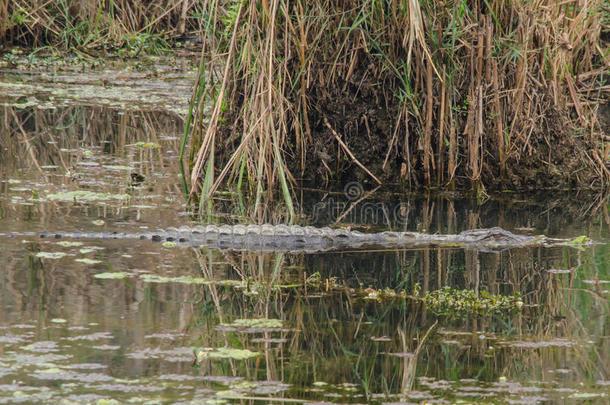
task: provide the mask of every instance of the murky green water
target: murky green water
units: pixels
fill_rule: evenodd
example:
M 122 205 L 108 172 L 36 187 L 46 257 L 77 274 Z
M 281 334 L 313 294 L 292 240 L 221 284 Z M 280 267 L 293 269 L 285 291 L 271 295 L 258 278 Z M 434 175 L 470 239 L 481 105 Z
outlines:
M 498 226 L 520 233 L 567 237 L 586 235 L 601 243 L 590 247 L 523 248 L 496 253 L 433 248 L 412 250 L 288 255 L 173 248 L 146 241 L 91 240 L 77 241 L 39 239 L 35 234 L 44 230 L 108 230 L 129 231 L 162 228 L 192 220 L 181 192 L 176 161 L 182 127 L 180 99 L 187 100 L 192 75 L 167 71 L 148 82 L 134 78 L 139 93 L 115 91 L 102 93 L 108 82 L 66 76 L 53 83 L 45 75 L 40 86 L 13 73 L 0 75 L 1 88 L 21 89 L 0 97 L 0 233 L 33 232 L 32 236 L 0 237 L 0 403 L 217 403 L 250 400 L 288 402 L 370 402 L 607 403 L 610 380 L 609 300 L 610 224 L 608 200 L 587 194 L 520 196 L 507 195 L 480 203 L 441 196 L 426 198 L 378 193 L 362 201 L 358 184 L 334 194 L 302 192 L 301 210 L 312 223 L 380 229 L 399 229 L 451 233 L 471 228 Z M 423 293 L 447 286 L 509 296 L 520 291 L 524 305 L 520 312 L 481 316 L 437 316 L 421 302 L 392 295 L 404 291 L 412 295 L 416 283 Z M 154 109 L 146 101 L 147 90 L 156 97 L 165 92 L 172 108 Z M 79 82 L 107 96 L 81 101 Z

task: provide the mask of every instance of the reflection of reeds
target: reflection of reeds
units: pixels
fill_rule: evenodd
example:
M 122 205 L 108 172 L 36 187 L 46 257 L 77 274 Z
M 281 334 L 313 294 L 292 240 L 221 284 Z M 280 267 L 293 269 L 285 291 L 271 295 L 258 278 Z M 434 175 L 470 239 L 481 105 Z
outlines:
M 6 170 L 13 164 L 29 162 L 34 166 L 57 165 L 64 171 L 70 170 L 75 164 L 74 155 L 62 153 L 61 148 L 70 150 L 104 146 L 104 153 L 119 153 L 125 150 L 125 146 L 139 142 L 160 144 L 159 135 L 165 134 L 179 133 L 183 122 L 174 115 L 155 112 L 134 112 L 92 107 L 68 107 L 50 110 L 33 109 L 19 110 L 14 107 L 0 107 L 2 115 L 11 118 L 0 121 L 0 141 L 3 147 L 0 153 L 14 158 L 3 158 L 2 168 Z M 160 165 L 159 154 L 150 153 L 151 163 Z M 29 143 L 29 147 L 24 149 L 21 142 Z M 148 150 L 154 153 L 154 147 Z

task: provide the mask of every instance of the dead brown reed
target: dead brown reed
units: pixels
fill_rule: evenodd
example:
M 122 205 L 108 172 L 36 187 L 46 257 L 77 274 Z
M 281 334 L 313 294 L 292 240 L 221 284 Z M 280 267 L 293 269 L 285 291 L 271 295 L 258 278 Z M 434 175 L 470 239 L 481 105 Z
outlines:
M 463 2 L 302 0 L 298 1 L 224 2 L 212 1 L 205 12 L 214 14 L 205 52 L 224 64 L 216 86 L 208 89 L 208 99 L 216 103 L 208 124 L 201 113 L 196 131 L 204 133 L 191 177 L 194 194 L 203 189 L 207 198 L 213 182 L 200 184 L 198 178 L 214 178 L 215 168 L 234 177 L 222 178 L 259 202 L 274 197 L 262 195 L 281 186 L 285 201 L 289 202 L 288 184 L 294 172 L 310 180 L 325 178 L 339 181 L 350 175 L 364 181 L 381 179 L 386 184 L 400 178 L 412 187 L 433 187 L 476 189 L 604 186 L 610 182 L 596 106 L 609 93 L 604 81 L 610 66 L 606 43 L 600 37 L 603 0 L 500 2 L 478 0 Z
M 201 4 L 199 0 L 169 0 L 155 1 L 109 0 L 0 0 L 0 44 L 12 44 L 36 47 L 44 46 L 79 47 L 87 49 L 98 47 L 109 42 L 114 42 L 120 45 L 128 37 L 145 32 L 149 34 L 165 34 L 171 36 L 179 36 L 188 31 L 198 31 L 198 19 L 188 17 L 197 11 Z

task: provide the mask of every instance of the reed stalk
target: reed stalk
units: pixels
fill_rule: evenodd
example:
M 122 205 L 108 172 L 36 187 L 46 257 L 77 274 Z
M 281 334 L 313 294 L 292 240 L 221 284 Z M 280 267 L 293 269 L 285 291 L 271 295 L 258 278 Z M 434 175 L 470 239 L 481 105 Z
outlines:
M 594 107 L 609 93 L 603 85 L 610 61 L 599 23 L 603 16 L 603 1 L 536 2 L 454 1 L 430 2 L 417 0 L 397 1 L 274 0 L 247 2 L 218 1 L 213 4 L 230 17 L 239 5 L 239 18 L 220 19 L 211 34 L 210 57 L 217 61 L 223 55 L 221 86 L 206 95 L 215 108 L 206 130 L 209 137 L 219 131 L 216 166 L 207 169 L 239 176 L 240 193 L 253 196 L 257 202 L 271 202 L 278 183 L 285 202 L 290 202 L 290 184 L 295 172 L 314 182 L 318 177 L 342 181 L 341 170 L 365 182 L 375 179 L 387 184 L 400 177 L 409 187 L 477 189 L 584 186 L 603 187 L 610 179 L 602 158 L 603 138 Z M 200 158 L 191 176 L 195 194 L 201 190 L 201 160 L 209 159 L 209 138 L 199 150 Z M 381 121 L 399 117 L 383 129 Z M 235 184 L 238 178 L 226 177 L 227 185 Z M 381 166 L 379 156 L 385 157 Z

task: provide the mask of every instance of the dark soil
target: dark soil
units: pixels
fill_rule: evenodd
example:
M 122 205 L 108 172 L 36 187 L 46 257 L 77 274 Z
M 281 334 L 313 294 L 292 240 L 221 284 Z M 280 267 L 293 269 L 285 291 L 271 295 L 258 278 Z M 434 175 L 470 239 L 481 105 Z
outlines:
M 410 189 L 419 189 L 424 185 L 423 170 L 423 154 L 417 142 L 418 127 L 410 127 L 410 163 L 406 161 L 403 128 L 384 166 L 399 111 L 395 97 L 388 89 L 394 84 L 375 78 L 369 73 L 370 65 L 364 57 L 349 81 L 341 81 L 333 88 L 315 88 L 308 93 L 308 101 L 314 110 L 310 112 L 310 122 L 314 139 L 308 146 L 306 164 L 302 171 L 298 161 L 288 162 L 293 174 L 303 179 L 304 184 L 319 187 L 331 185 L 344 185 L 352 181 L 373 186 L 378 183 L 350 158 L 336 140 L 336 136 L 340 137 L 360 163 L 385 184 L 407 184 Z M 567 124 L 566 114 L 551 107 L 548 99 L 548 110 L 545 119 L 533 128 L 525 148 L 514 153 L 507 159 L 506 173 L 501 176 L 493 145 L 487 145 L 482 172 L 483 187 L 489 191 L 509 189 L 514 190 L 556 189 L 591 187 L 600 186 L 586 152 L 599 147 L 589 139 L 589 134 L 584 134 Z M 456 174 L 454 188 L 461 190 L 469 190 L 473 187 L 462 163 Z M 406 162 L 415 170 L 409 175 L 404 172 Z M 458 124 L 458 139 L 465 122 L 463 118 Z M 458 160 L 464 161 L 467 157 L 459 155 Z M 459 145 L 459 150 L 463 152 L 465 145 Z M 607 132 L 608 119 L 604 125 Z M 325 123 L 328 122 L 336 134 Z

